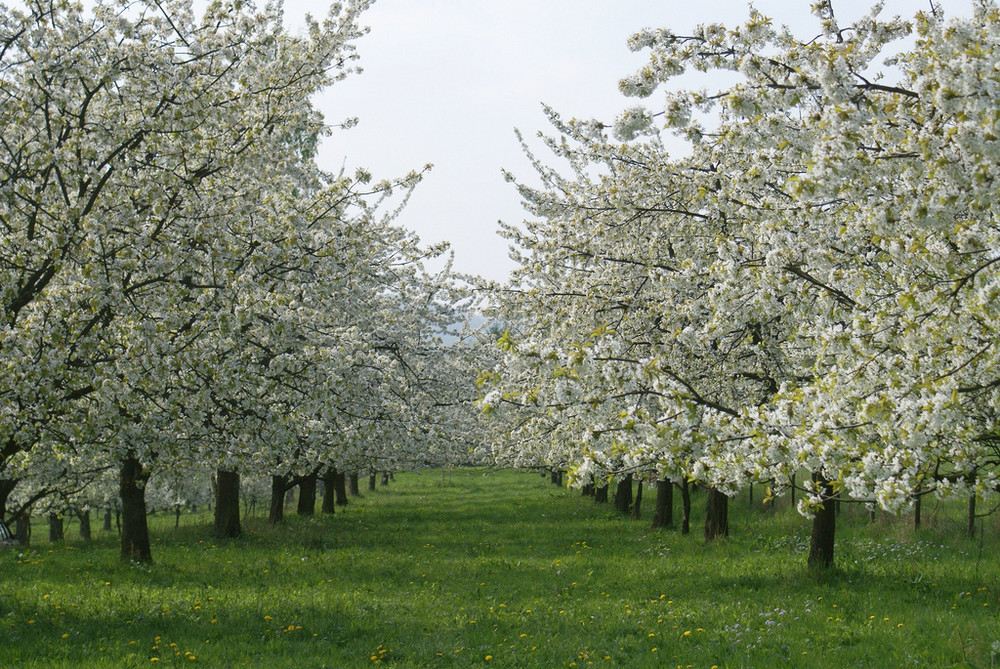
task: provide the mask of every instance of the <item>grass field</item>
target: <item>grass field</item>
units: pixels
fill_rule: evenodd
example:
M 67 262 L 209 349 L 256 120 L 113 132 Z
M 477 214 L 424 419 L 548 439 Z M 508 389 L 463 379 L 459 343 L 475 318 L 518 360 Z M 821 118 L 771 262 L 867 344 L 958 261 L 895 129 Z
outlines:
M 983 667 L 1000 666 L 1000 559 L 997 518 L 988 518 L 977 540 L 962 537 L 961 509 L 925 508 L 925 527 L 915 534 L 904 519 L 882 519 L 871 525 L 862 510 L 844 510 L 838 530 L 838 570 L 818 578 L 804 570 L 809 524 L 786 506 L 770 511 L 741 499 L 731 502 L 731 538 L 707 545 L 700 537 L 700 496 L 695 496 L 695 528 L 689 537 L 672 530 L 650 532 L 648 515 L 639 521 L 618 517 L 611 508 L 549 484 L 536 474 L 458 469 L 448 483 L 436 472 L 396 475 L 396 482 L 356 500 L 333 516 L 289 517 L 285 527 L 270 529 L 258 518 L 245 521 L 246 537 L 232 542 L 213 542 L 208 515 L 187 516 L 177 530 L 172 517 L 153 518 L 154 566 L 120 565 L 115 534 L 99 535 L 88 545 L 35 543 L 31 549 L 0 549 L 0 667 L 144 667 L 170 665 L 222 667 L 590 667 Z M 651 511 L 653 491 L 647 491 L 646 512 Z

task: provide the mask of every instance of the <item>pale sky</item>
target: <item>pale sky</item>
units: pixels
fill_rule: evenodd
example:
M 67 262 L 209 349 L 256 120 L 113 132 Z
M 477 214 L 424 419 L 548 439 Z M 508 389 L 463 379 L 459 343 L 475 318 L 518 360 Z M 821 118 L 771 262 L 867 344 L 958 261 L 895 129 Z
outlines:
M 515 189 L 501 177 L 502 167 L 529 182 L 533 174 L 513 133 L 516 126 L 529 138 L 548 129 L 541 103 L 551 105 L 565 117 L 596 118 L 610 123 L 620 110 L 638 103 L 619 94 L 616 82 L 641 67 L 648 55 L 628 51 L 627 37 L 643 27 L 667 27 L 682 33 L 703 22 L 741 23 L 747 16 L 747 2 L 734 0 L 377 0 L 362 20 L 372 31 L 357 43 L 363 72 L 337 84 L 315 101 L 331 125 L 351 116 L 360 118 L 358 127 L 338 132 L 323 145 L 319 161 L 328 170 L 367 168 L 377 179 L 400 176 L 427 163 L 435 164 L 397 222 L 416 231 L 424 243 L 450 241 L 458 271 L 503 281 L 515 265 L 507 256 L 507 242 L 496 235 L 498 219 L 518 224 L 525 216 Z M 757 0 L 754 7 L 804 36 L 818 34 L 818 24 L 809 14 L 810 0 Z M 286 21 L 294 27 L 306 11 L 323 16 L 326 4 L 311 0 L 285 0 Z M 834 7 L 842 26 L 864 13 L 871 3 L 861 0 L 834 0 Z M 928 0 L 888 0 L 884 14 L 910 16 L 929 7 Z M 943 0 L 948 15 L 969 14 L 972 0 Z

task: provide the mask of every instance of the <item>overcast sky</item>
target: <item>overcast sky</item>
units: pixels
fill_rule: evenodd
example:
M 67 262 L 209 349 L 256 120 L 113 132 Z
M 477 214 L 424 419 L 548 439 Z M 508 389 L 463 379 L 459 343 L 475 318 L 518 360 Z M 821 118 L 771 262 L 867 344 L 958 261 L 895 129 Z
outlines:
M 377 0 L 362 20 L 372 31 L 357 43 L 364 72 L 335 85 L 316 102 L 331 124 L 356 115 L 361 121 L 356 128 L 337 132 L 323 146 L 320 161 L 328 169 L 366 167 L 378 178 L 399 176 L 433 162 L 434 168 L 417 190 L 398 222 L 416 231 L 424 243 L 450 241 L 457 270 L 503 281 L 514 266 L 507 256 L 507 242 L 496 235 L 498 219 L 516 223 L 525 218 L 515 189 L 501 178 L 502 167 L 530 180 L 532 172 L 513 133 L 516 126 L 529 138 L 548 127 L 540 105 L 549 104 L 566 117 L 612 119 L 621 109 L 636 104 L 618 93 L 617 80 L 643 66 L 647 54 L 628 51 L 627 37 L 643 27 L 667 27 L 682 32 L 704 22 L 739 23 L 747 17 L 747 2 L 736 0 Z M 810 0 L 756 0 L 757 9 L 809 37 L 818 32 L 816 22 L 809 14 Z M 312 0 L 285 0 L 286 19 L 293 28 L 307 11 L 321 17 L 324 5 Z M 884 14 L 909 16 L 929 6 L 928 0 L 888 0 Z M 870 3 L 862 0 L 833 0 L 842 25 L 865 12 Z M 948 15 L 968 13 L 972 0 L 943 0 Z

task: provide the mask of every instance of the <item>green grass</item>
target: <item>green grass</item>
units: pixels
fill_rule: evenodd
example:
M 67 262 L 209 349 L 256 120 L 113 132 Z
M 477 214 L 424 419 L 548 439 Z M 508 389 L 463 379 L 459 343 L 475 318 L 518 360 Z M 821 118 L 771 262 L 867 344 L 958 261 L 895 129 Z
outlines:
M 154 566 L 142 567 L 119 564 L 115 535 L 98 534 L 90 546 L 75 542 L 0 550 L 0 667 L 144 667 L 170 665 L 222 667 L 572 667 L 602 666 L 651 667 L 990 667 L 1000 664 L 998 529 L 994 518 L 983 526 L 984 541 L 962 538 L 961 508 L 924 508 L 926 527 L 914 534 L 903 518 L 868 523 L 862 510 L 845 510 L 838 529 L 837 570 L 817 578 L 804 570 L 809 524 L 782 504 L 778 511 L 749 507 L 744 497 L 731 502 L 731 539 L 706 544 L 700 537 L 700 496 L 696 496 L 693 535 L 648 531 L 649 517 L 636 522 L 531 474 L 458 469 L 448 485 L 438 473 L 406 474 L 333 515 L 303 520 L 292 515 L 284 527 L 270 530 L 259 517 L 246 522 L 247 536 L 231 543 L 211 540 L 208 515 L 188 516 L 177 530 L 171 517 L 154 517 Z

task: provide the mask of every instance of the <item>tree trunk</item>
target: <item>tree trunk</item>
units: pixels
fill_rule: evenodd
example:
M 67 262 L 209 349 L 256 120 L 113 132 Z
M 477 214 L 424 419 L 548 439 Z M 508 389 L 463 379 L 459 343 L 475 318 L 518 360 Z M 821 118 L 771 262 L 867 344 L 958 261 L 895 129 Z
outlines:
M 80 537 L 83 541 L 88 542 L 92 540 L 92 536 L 91 515 L 89 510 L 84 510 L 77 513 L 80 524 Z
M 286 477 L 279 475 L 272 475 L 271 480 L 271 491 L 268 522 L 272 526 L 283 522 L 284 515 L 285 495 L 287 491 L 287 482 Z
M 641 505 L 643 494 L 643 490 L 644 486 L 642 477 L 640 478 L 637 485 L 637 488 L 632 510 L 632 515 L 635 520 L 641 519 Z
M 633 493 L 632 490 L 632 474 L 628 474 L 622 479 L 618 481 L 614 498 L 614 506 L 621 514 L 626 515 L 631 511 Z
M 297 509 L 298 516 L 310 516 L 314 514 L 316 498 L 317 475 L 314 472 L 301 478 L 299 485 L 299 495 Z
M 673 483 L 668 480 L 661 479 L 656 481 L 656 488 L 657 494 L 654 509 L 653 519 L 651 529 L 655 529 L 672 527 L 673 503 Z
M 685 535 L 689 534 L 690 530 L 690 516 L 691 508 L 690 485 L 687 479 L 682 477 L 681 484 L 682 510 L 682 514 L 681 533 Z
M 240 512 L 240 477 L 237 471 L 226 471 L 219 469 L 216 476 L 216 487 L 214 525 L 214 533 L 217 538 L 236 538 L 241 535 Z
M 709 487 L 706 505 L 705 536 L 706 541 L 710 541 L 719 537 L 728 536 L 728 497 L 714 487 Z
M 30 509 L 23 509 L 17 519 L 15 532 L 22 547 L 30 547 L 31 531 L 31 522 Z
M 967 536 L 971 538 L 975 537 L 976 531 L 975 525 L 976 517 L 976 495 L 974 492 L 969 496 L 968 503 L 967 530 Z
M 348 500 L 346 488 L 345 474 L 336 468 L 334 468 L 334 487 L 336 504 L 340 506 L 345 506 L 348 504 Z
M 112 509 L 109 507 L 105 509 L 102 530 L 104 532 L 112 532 Z
M 834 545 L 836 524 L 835 501 L 833 497 L 833 490 L 830 482 L 818 474 L 813 474 L 813 480 L 817 484 L 824 501 L 813 518 L 811 539 L 808 560 L 808 567 L 810 571 L 820 571 L 830 568 L 834 565 Z
M 376 489 L 376 474 L 373 470 L 369 475 L 368 490 L 373 493 Z
M 359 474 L 356 472 L 352 472 L 348 477 L 348 491 L 351 496 L 356 497 L 360 497 L 359 482 Z
M 381 481 L 381 485 L 384 486 L 388 485 L 389 481 L 389 473 L 387 472 L 383 472 L 382 474 Z
M 7 502 L 10 495 L 18 483 L 20 479 L 6 479 L 0 478 L 0 520 L 6 519 L 7 515 Z
M 148 528 L 145 498 L 145 487 L 150 475 L 145 471 L 133 451 L 129 451 L 121 462 L 119 483 L 122 506 L 121 551 L 121 560 L 127 562 L 132 561 L 149 564 L 153 562 L 152 558 Z
M 595 493 L 595 489 L 593 483 L 583 485 L 581 495 L 589 497 L 593 497 Z
M 606 503 L 608 500 L 608 490 L 609 486 L 606 484 L 599 487 L 595 488 L 594 501 L 597 503 Z
M 914 501 L 914 529 L 919 529 L 921 526 L 921 505 L 922 495 L 916 494 Z
M 335 513 L 335 469 L 330 468 L 325 470 L 322 478 L 324 490 L 321 510 L 324 513 L 331 514 Z
M 48 516 L 49 534 L 49 539 L 50 543 L 62 542 L 64 539 L 64 525 L 62 516 L 51 512 Z

